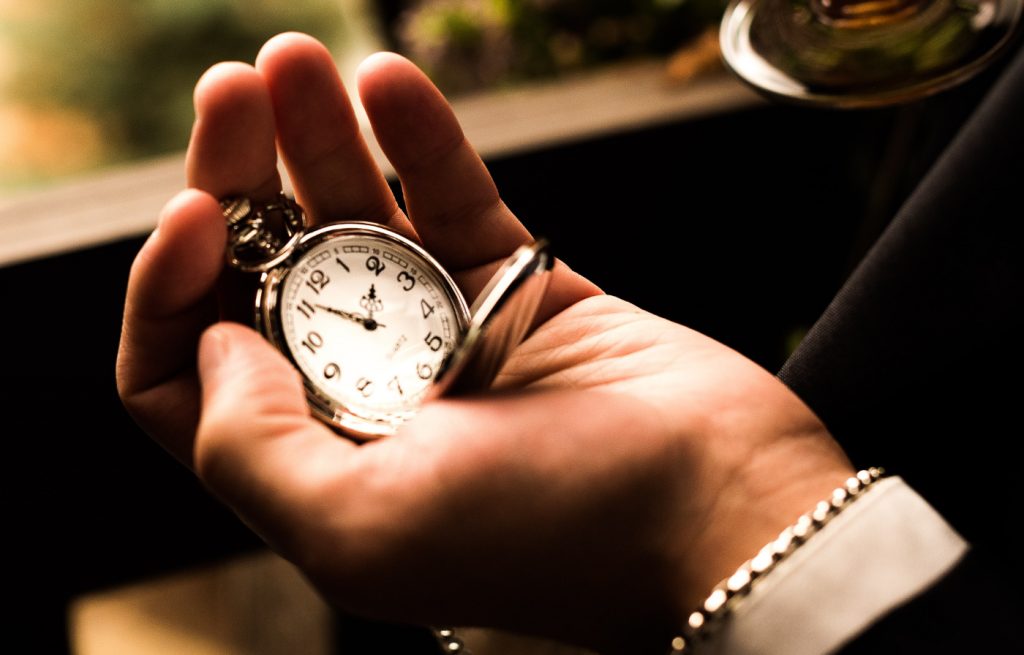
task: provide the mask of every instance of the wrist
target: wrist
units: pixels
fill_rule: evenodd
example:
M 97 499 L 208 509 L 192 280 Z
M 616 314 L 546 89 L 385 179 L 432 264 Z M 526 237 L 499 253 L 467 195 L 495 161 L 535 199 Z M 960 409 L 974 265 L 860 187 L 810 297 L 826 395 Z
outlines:
M 830 653 L 851 642 L 882 617 L 926 591 L 955 567 L 969 547 L 939 514 L 898 477 L 886 477 L 856 495 L 856 502 L 850 502 L 797 547 L 791 547 L 766 574 L 759 575 L 746 593 L 737 594 L 727 604 L 729 610 L 712 620 L 707 643 L 696 642 L 695 651 L 700 655 L 719 653 L 782 655 Z
M 857 500 L 867 494 L 884 473 L 881 469 L 871 468 L 857 472 L 820 499 L 806 512 L 758 550 L 756 554 L 741 564 L 735 571 L 715 585 L 710 594 L 688 614 L 678 635 L 671 639 L 668 652 L 680 654 L 692 654 L 699 644 L 719 630 L 734 610 L 753 589 L 780 564 Z
M 824 428 L 820 428 L 754 450 L 758 455 L 736 465 L 718 490 L 701 525 L 690 527 L 697 533 L 689 543 L 682 542 L 675 556 L 680 564 L 674 599 L 677 617 L 684 617 L 707 596 L 709 591 L 784 529 L 855 474 L 855 470 Z

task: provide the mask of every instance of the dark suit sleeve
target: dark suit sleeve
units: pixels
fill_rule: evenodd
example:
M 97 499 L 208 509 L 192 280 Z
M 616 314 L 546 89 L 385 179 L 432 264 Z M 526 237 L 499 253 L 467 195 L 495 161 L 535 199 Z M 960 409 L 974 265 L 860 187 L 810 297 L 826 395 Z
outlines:
M 1024 51 L 1018 51 L 970 119 L 887 228 L 779 375 L 822 419 L 858 466 L 880 465 L 905 478 L 974 546 L 971 555 L 939 583 L 871 627 L 843 652 L 1024 652 L 1014 631 L 1005 629 L 1019 615 L 1022 574 L 1019 540 L 1010 535 L 1022 522 L 1019 482 L 1024 420 L 1024 125 Z

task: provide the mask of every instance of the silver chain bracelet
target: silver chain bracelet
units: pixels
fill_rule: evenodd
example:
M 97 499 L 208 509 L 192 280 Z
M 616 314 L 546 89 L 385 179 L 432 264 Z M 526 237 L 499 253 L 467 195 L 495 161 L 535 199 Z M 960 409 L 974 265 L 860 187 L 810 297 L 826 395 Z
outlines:
M 696 646 L 713 634 L 731 612 L 739 600 L 749 594 L 755 583 L 776 567 L 776 565 L 809 539 L 883 476 L 884 470 L 880 468 L 870 468 L 860 471 L 845 481 L 844 485 L 835 489 L 829 498 L 818 502 L 812 510 L 802 516 L 792 525 L 783 530 L 777 538 L 763 547 L 755 557 L 741 565 L 734 574 L 719 583 L 701 605 L 690 614 L 681 633 L 672 639 L 669 651 L 669 655 L 692 655 Z
M 444 653 L 464 655 L 472 655 L 465 645 L 462 639 L 458 637 L 452 629 L 448 628 L 439 628 L 432 631 Z

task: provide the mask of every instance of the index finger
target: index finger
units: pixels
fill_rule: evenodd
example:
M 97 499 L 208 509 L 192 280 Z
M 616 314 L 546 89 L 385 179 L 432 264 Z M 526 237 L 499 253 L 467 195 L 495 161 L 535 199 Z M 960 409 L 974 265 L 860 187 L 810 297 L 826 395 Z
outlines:
M 238 62 L 224 62 L 211 67 L 197 83 L 194 95 L 196 118 L 186 158 L 187 185 L 206 191 L 218 199 L 230 195 L 245 195 L 261 200 L 269 200 L 282 189 L 277 166 L 277 154 L 275 142 L 275 123 L 270 93 L 262 76 L 250 65 Z

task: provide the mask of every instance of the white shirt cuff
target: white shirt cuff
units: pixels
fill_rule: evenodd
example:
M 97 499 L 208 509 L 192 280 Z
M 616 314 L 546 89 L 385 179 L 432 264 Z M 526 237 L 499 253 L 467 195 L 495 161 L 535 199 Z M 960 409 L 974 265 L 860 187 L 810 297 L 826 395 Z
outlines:
M 880 617 L 932 585 L 958 562 L 969 546 L 930 505 L 897 476 L 881 480 L 766 575 L 736 607 L 719 631 L 702 645 L 701 653 L 720 655 L 819 655 L 835 651 Z

